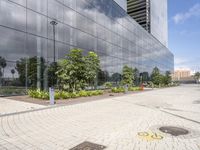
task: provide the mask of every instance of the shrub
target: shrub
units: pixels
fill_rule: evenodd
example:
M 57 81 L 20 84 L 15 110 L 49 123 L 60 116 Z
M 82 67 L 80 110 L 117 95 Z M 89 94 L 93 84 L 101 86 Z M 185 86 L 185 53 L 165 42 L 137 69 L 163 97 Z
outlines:
M 61 98 L 61 92 L 59 91 L 55 91 L 54 95 L 54 99 L 57 100 Z
M 80 91 L 79 94 L 80 97 L 87 97 L 88 96 L 88 92 L 86 91 Z
M 70 95 L 71 98 L 76 98 L 80 97 L 78 93 L 74 92 L 70 93 Z
M 42 91 L 39 89 L 35 90 L 28 90 L 28 95 L 33 98 L 44 99 L 49 99 L 49 93 L 44 91 Z
M 132 91 L 140 91 L 142 89 L 139 87 L 129 87 L 129 89 L 127 90 Z
M 63 91 L 55 91 L 55 100 L 62 99 L 76 98 L 80 97 L 84 97 L 93 96 L 102 95 L 103 93 L 103 91 L 101 90 L 97 90 L 95 91 L 82 91 L 70 93 Z M 28 91 L 28 95 L 33 98 L 44 99 L 49 99 L 49 92 L 42 91 L 38 89 L 36 90 L 30 90 Z
M 105 88 L 111 89 L 113 85 L 112 84 L 111 82 L 107 82 L 104 84 Z
M 94 94 L 98 95 L 102 95 L 104 92 L 102 90 L 98 90 L 94 92 L 96 93 Z
M 114 88 L 112 88 L 112 92 L 115 93 L 124 93 L 125 91 L 126 90 L 122 87 L 117 87 L 119 88 L 116 87 Z
M 64 99 L 68 99 L 71 98 L 70 93 L 62 91 L 60 93 L 60 98 Z

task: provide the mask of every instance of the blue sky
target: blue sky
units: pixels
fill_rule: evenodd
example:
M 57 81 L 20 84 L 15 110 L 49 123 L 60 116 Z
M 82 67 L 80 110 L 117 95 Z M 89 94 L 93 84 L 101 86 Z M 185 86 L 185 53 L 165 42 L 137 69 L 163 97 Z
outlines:
M 200 0 L 168 0 L 168 14 L 169 20 L 168 18 L 169 24 L 169 49 L 174 53 L 175 57 L 175 68 L 189 68 L 193 70 L 199 70 L 200 72 Z

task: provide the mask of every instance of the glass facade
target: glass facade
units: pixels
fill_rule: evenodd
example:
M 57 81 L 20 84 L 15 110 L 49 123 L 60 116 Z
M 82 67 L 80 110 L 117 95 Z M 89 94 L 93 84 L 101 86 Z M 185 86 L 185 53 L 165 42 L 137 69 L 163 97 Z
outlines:
M 54 56 L 53 47 L 53 26 L 49 23 L 53 20 L 57 20 L 56 33 L 56 60 L 62 58 L 73 48 L 79 48 L 84 50 L 84 52 L 95 51 L 100 56 L 101 62 L 101 67 L 105 74 L 111 76 L 115 73 L 121 73 L 123 66 L 127 65 L 134 68 L 138 68 L 140 72 L 151 72 L 156 65 L 162 72 L 168 71 L 172 71 L 174 66 L 173 55 L 169 50 L 156 39 L 147 32 L 130 17 L 127 14 L 125 10 L 124 10 L 112 0 L 0 0 L 0 56 L 6 60 L 6 66 L 1 67 L 1 86 L 17 86 L 28 87 L 35 86 L 39 87 L 43 86 L 48 87 L 48 72 L 45 67 L 52 63 Z

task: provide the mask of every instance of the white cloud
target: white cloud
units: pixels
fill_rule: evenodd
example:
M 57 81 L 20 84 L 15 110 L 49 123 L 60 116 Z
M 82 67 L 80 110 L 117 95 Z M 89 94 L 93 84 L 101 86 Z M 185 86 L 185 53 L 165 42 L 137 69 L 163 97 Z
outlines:
M 175 65 L 180 65 L 186 62 L 187 62 L 187 60 L 182 58 L 179 58 L 175 57 Z
M 200 72 L 200 61 L 199 63 L 200 58 L 199 57 L 193 58 L 187 58 L 175 57 L 175 69 L 182 69 L 195 70 L 199 70 Z
M 187 11 L 188 12 L 180 13 L 176 14 L 173 18 L 173 20 L 175 23 L 176 24 L 182 23 L 191 18 L 192 17 L 196 17 L 200 16 L 200 3 L 198 3 L 196 4 Z

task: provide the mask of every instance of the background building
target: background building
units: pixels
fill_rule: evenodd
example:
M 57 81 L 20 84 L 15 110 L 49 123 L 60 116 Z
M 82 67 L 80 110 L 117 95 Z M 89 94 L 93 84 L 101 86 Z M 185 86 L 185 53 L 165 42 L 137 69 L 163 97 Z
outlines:
M 127 6 L 128 14 L 134 19 L 144 28 L 162 43 L 163 45 L 168 46 L 168 26 L 167 6 L 167 0 L 127 0 L 128 5 Z
M 174 78 L 172 79 L 176 81 L 177 79 L 177 81 L 187 78 L 191 77 L 191 70 L 185 69 L 177 69 L 179 70 L 175 70 L 172 76 Z
M 127 11 L 127 0 L 113 0 L 126 11 Z
M 146 30 L 150 33 L 151 33 L 150 22 L 150 1 L 148 0 L 127 0 L 127 6 L 128 14 L 135 20 Z
M 57 60 L 65 57 L 71 48 L 78 48 L 83 49 L 85 54 L 89 51 L 94 51 L 100 56 L 102 73 L 101 71 L 98 81 L 102 83 L 111 79 L 114 74 L 121 73 L 124 65 L 127 65 L 134 68 L 138 68 L 140 72 L 146 72 L 150 73 L 156 65 L 163 73 L 166 71 L 173 71 L 174 67 L 174 58 L 172 53 L 154 37 L 143 29 L 138 23 L 129 16 L 125 10 L 112 0 L 36 0 L 22 0 L 18 1 L 14 0 L 0 0 L 0 56 L 6 60 L 6 66 L 0 71 L 4 73 L 1 77 L 1 81 L 5 81 L 4 79 L 13 78 L 13 68 L 15 71 L 14 75 L 15 79 L 12 83 L 8 82 L 1 82 L 3 86 L 7 86 L 34 87 L 48 87 L 49 76 L 50 77 L 48 68 L 54 60 L 53 32 L 53 28 L 50 23 L 53 19 L 58 23 L 56 26 L 56 51 L 55 56 Z
M 181 83 L 196 83 L 196 81 L 193 75 L 194 75 L 192 71 L 189 69 L 177 69 L 177 71 L 176 69 L 172 75 L 172 80 L 175 81 L 179 81 Z

